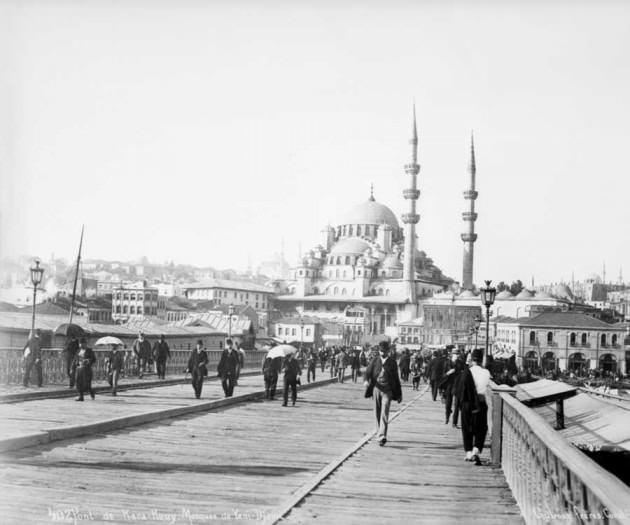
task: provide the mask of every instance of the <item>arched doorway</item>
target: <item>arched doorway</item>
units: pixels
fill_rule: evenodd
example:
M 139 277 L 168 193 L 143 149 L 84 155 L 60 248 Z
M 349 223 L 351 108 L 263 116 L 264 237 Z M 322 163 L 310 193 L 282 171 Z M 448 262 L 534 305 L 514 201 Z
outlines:
M 542 358 L 542 366 L 543 372 L 552 371 L 556 370 L 556 358 L 554 352 L 546 352 Z
M 530 351 L 523 357 L 523 368 L 532 371 L 538 368 L 538 353 L 535 351 Z
M 616 357 L 612 354 L 608 353 L 600 356 L 599 363 L 599 368 L 605 372 L 615 373 L 617 370 L 617 364 Z
M 579 353 L 574 353 L 569 356 L 568 365 L 568 370 L 577 374 L 581 376 L 584 372 L 586 367 L 586 361 L 583 354 L 578 352 Z

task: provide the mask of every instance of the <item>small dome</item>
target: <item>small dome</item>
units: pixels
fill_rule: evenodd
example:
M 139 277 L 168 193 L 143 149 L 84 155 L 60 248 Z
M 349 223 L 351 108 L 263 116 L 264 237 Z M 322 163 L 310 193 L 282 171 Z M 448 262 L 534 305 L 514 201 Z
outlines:
M 504 300 L 513 298 L 514 297 L 512 293 L 508 290 L 503 290 L 497 294 L 496 299 Z
M 338 254 L 362 254 L 371 247 L 367 242 L 366 242 L 358 238 L 351 237 L 349 238 L 344 238 L 338 242 L 332 247 L 331 251 L 331 255 Z
M 402 262 L 399 259 L 396 255 L 392 254 L 388 255 L 387 255 L 383 261 L 382 266 L 385 268 L 402 268 L 403 266 Z
M 557 298 L 571 301 L 575 300 L 573 294 L 568 286 L 563 284 L 559 284 L 554 286 L 552 291 L 552 295 Z
M 516 295 L 516 299 L 530 299 L 534 297 L 534 294 L 529 290 L 525 288 L 524 287 L 520 293 Z
M 400 228 L 396 216 L 388 207 L 373 200 L 369 200 L 355 206 L 345 215 L 340 224 L 359 224 L 380 225 L 384 223 L 396 229 Z
M 462 298 L 472 298 L 476 297 L 474 293 L 470 290 L 465 290 L 457 297 Z

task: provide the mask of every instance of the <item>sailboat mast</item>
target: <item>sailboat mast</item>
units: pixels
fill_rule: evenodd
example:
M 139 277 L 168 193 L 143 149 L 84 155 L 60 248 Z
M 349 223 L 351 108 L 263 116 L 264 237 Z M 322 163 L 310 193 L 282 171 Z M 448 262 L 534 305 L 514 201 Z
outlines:
M 82 244 L 84 229 L 84 225 L 82 225 L 82 229 L 81 233 L 80 242 L 77 259 L 75 275 L 72 295 L 70 308 L 69 323 L 70 324 L 72 323 L 74 306 L 78 278 L 80 262 L 81 256 Z

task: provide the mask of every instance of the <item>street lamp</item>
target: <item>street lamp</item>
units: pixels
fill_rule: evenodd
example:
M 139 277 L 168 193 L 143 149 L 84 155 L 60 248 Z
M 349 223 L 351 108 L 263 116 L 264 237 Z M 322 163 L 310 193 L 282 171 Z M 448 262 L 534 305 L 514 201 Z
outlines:
M 228 333 L 228 337 L 231 338 L 231 333 L 232 317 L 234 314 L 234 307 L 233 305 L 229 305 L 228 311 L 229 321 Z
M 31 267 L 30 270 L 31 279 L 33 286 L 33 298 L 32 319 L 32 323 L 31 336 L 34 336 L 35 325 L 36 299 L 37 287 L 42 281 L 44 270 L 43 268 L 40 268 L 40 261 L 36 259 L 35 262 L 35 267 Z
M 489 324 L 490 308 L 493 304 L 495 299 L 496 293 L 496 288 L 491 286 L 491 280 L 485 280 L 485 287 L 480 288 L 480 296 L 482 304 L 486 306 L 486 336 L 484 357 L 483 361 L 484 367 L 486 364 L 488 355 L 489 341 Z
M 303 317 L 300 316 L 300 353 L 302 350 L 303 342 L 303 338 L 304 322 Z

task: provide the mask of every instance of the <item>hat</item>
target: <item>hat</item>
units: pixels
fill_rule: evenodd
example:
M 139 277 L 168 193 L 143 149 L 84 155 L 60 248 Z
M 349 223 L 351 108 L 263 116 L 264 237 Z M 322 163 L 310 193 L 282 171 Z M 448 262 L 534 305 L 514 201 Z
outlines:
M 483 349 L 477 348 L 472 351 L 471 358 L 473 361 L 480 362 L 483 360 Z
M 379 351 L 384 351 L 382 352 L 388 353 L 390 349 L 389 343 L 386 341 L 382 341 L 378 343 Z

